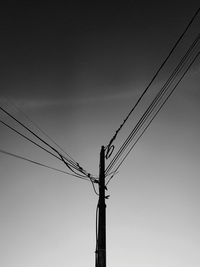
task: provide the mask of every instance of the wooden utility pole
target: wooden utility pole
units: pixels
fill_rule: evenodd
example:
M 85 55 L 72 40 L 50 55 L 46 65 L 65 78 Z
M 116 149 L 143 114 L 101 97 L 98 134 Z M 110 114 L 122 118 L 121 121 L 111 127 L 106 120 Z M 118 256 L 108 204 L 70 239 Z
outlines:
M 105 194 L 105 188 L 106 190 L 105 181 L 105 149 L 103 145 L 101 148 L 100 157 L 99 176 L 99 193 L 98 212 L 99 210 L 98 217 L 98 222 L 97 241 L 96 260 L 96 267 L 106 267 L 106 213 Z

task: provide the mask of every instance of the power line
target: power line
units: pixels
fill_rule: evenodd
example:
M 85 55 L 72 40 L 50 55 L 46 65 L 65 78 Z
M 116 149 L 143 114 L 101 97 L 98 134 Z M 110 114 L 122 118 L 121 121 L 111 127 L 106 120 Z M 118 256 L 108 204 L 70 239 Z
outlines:
M 65 163 L 70 170 L 76 175 L 74 176 L 79 176 L 79 178 L 84 178 L 88 177 L 88 174 L 83 176 L 84 175 L 81 175 L 73 170 L 73 167 L 68 164 L 68 163 L 63 160 L 62 156 L 60 154 L 60 157 L 59 157 L 47 149 L 43 147 L 37 143 L 21 133 L 17 130 L 15 129 L 11 126 L 1 120 L 0 121 L 1 123 L 10 129 L 24 138 L 32 143 L 45 151 L 53 156 L 59 160 L 64 161 L 64 163 Z M 89 180 L 93 179 L 96 180 L 94 177 L 90 177 Z
M 6 102 L 9 104 L 13 105 L 17 111 L 18 111 L 30 122 L 44 135 L 52 142 L 64 153 L 70 158 L 72 163 L 76 163 L 76 161 L 65 151 L 64 150 L 61 146 L 56 143 L 54 139 L 47 134 L 41 127 L 26 114 L 22 109 L 17 106 L 14 102 L 7 98 L 5 98 Z
M 61 160 L 60 157 L 59 157 L 47 149 L 37 143 L 28 137 L 23 134 L 17 130 L 15 129 L 11 126 L 4 122 L 5 121 L 0 120 L 0 122 L 8 128 L 10 129 L 19 135 L 32 143 L 40 148 L 53 156 L 58 159 Z
M 80 167 L 79 171 L 81 171 L 85 176 L 82 176 L 84 177 L 86 176 L 87 177 L 89 178 L 91 182 L 97 181 L 96 178 L 92 177 L 89 173 L 85 173 L 85 171 Z M 70 165 L 69 167 L 69 164 L 65 161 L 64 157 L 60 154 L 61 159 L 64 163 L 71 171 L 77 175 L 78 175 L 76 171 L 74 170 L 73 169 Z
M 167 97 L 156 112 L 146 126 L 140 134 L 136 140 L 132 145 L 131 147 L 126 154 L 117 167 L 114 171 L 114 174 L 111 176 L 106 185 L 107 185 L 116 173 L 125 160 L 137 143 L 145 132 L 152 122 L 162 108 L 169 98 L 173 93 L 186 74 L 190 68 L 194 63 L 196 60 L 200 55 L 200 50 L 193 59 L 187 68 L 182 75 L 179 80 L 174 87 Z
M 0 108 L 1 110 L 10 117 L 14 120 L 24 128 L 32 134 L 42 142 L 53 150 L 57 153 L 58 153 L 57 150 L 50 145 L 36 134 L 26 126 L 17 119 L 12 115 L 11 114 L 1 107 Z
M 42 142 L 49 147 L 54 151 L 59 154 L 59 152 L 53 147 L 45 141 L 31 130 L 25 125 L 17 119 L 3 108 L 1 106 L 0 108 L 1 110 L 10 117 L 14 120 L 29 132 Z
M 128 119 L 133 112 L 136 108 L 142 99 L 149 89 L 152 84 L 155 80 L 158 75 L 168 60 L 173 53 L 176 48 L 183 38 L 186 33 L 197 16 L 200 10 L 200 8 L 198 8 L 181 35 L 180 36 L 172 48 L 168 55 L 164 60 L 151 80 L 148 85 L 143 92 L 135 104 L 126 117 L 123 122 L 117 130 L 107 146 L 106 158 L 108 159 L 112 154 L 114 150 L 114 146 L 112 144 L 116 138 L 119 132 L 125 124 Z
M 112 168 L 123 152 L 137 133 L 153 111 L 158 104 L 164 96 L 167 91 L 172 83 L 175 79 L 179 72 L 181 71 L 191 55 L 194 51 L 194 50 L 197 45 L 200 38 L 200 34 L 198 34 L 194 41 L 187 51 L 185 55 L 184 55 L 179 63 L 167 81 L 158 93 L 149 106 L 129 135 L 110 163 L 106 169 L 106 173 L 108 173 L 111 168 Z
M 8 155 L 16 158 L 21 159 L 25 161 L 27 161 L 34 164 L 50 169 L 58 172 L 73 176 L 77 178 L 89 181 L 89 179 L 76 175 L 72 174 L 62 170 L 52 167 L 49 166 L 36 161 L 31 160 L 27 158 L 13 153 L 0 149 L 0 153 Z
M 1 110 L 10 117 L 24 128 L 38 139 L 50 148 L 59 155 L 59 157 L 61 156 L 61 153 L 60 153 L 52 146 L 45 141 L 31 130 L 25 125 L 17 119 L 7 111 L 4 108 L 0 107 L 0 111 Z M 65 164 L 67 161 L 67 167 L 71 166 L 72 167 L 78 171 L 79 171 L 85 175 L 87 176 L 90 174 L 86 172 L 77 162 L 73 162 L 73 163 L 65 157 L 63 156 L 62 155 L 62 160 L 60 157 L 59 159 L 63 161 L 63 158 L 65 159 Z

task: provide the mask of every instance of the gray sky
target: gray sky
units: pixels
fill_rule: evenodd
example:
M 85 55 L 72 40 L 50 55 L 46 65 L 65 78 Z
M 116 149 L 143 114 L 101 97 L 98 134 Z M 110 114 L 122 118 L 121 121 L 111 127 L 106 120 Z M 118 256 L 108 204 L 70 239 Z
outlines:
M 97 4 L 68 4 L 64 6 L 54 5 L 19 4 L 13 0 L 12 4 L 4 8 L 1 18 L 2 22 L 1 62 L 0 67 L 2 75 L 0 97 L 2 106 L 40 135 L 41 133 L 11 104 L 13 102 L 65 149 L 71 156 L 90 172 L 98 175 L 99 154 L 101 145 L 107 144 L 150 80 L 199 6 L 197 1 L 190 1 L 190 5 L 173 1 L 156 4 L 127 3 L 111 5 L 102 2 Z M 199 208 L 200 199 L 199 194 L 200 153 L 199 100 L 200 65 L 199 59 L 192 67 L 162 110 L 122 166 L 109 185 L 110 198 L 107 202 L 107 258 L 108 266 L 167 267 L 197 267 L 200 263 L 199 249 L 200 245 L 199 225 L 200 221 Z M 98 197 L 94 194 L 90 183 L 14 158 L 0 154 L 1 173 L 0 178 L 0 210 L 1 214 L 0 229 L 0 267 L 63 267 L 94 266 L 95 236 L 95 211 Z M 178 48 L 166 67 L 156 80 L 149 93 L 137 110 L 130 118 L 115 142 L 116 150 L 121 145 L 146 107 L 198 33 L 200 20 L 199 16 L 182 43 Z M 61 163 L 0 124 L 0 149 L 6 150 L 62 170 L 67 170 Z M 19 130 L 19 126 L 1 112 L 0 119 L 8 123 Z M 13 100 L 7 104 L 4 99 Z

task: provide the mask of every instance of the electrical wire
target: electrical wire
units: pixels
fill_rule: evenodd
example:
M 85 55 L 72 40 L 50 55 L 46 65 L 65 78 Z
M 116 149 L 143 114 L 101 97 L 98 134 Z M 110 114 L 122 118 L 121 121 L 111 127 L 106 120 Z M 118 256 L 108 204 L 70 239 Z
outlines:
M 114 150 L 114 146 L 112 144 L 116 138 L 119 132 L 125 124 L 127 120 L 128 120 L 130 116 L 136 108 L 149 89 L 164 66 L 173 53 L 176 48 L 183 38 L 190 27 L 200 11 L 200 9 L 199 7 L 188 24 L 172 48 L 168 55 L 164 60 L 151 80 L 139 98 L 124 120 L 123 122 L 117 130 L 107 146 L 106 159 L 108 159 L 112 154 Z
M 27 161 L 34 164 L 50 169 L 58 172 L 63 173 L 68 175 L 73 176 L 77 178 L 82 179 L 88 181 L 89 181 L 89 179 L 81 177 L 77 175 L 72 174 L 62 170 L 52 167 L 49 166 L 39 162 L 35 161 L 32 160 L 27 158 L 13 153 L 0 149 L 0 153 L 8 155 L 16 158 L 21 159 L 25 161 Z
M 10 117 L 24 128 L 38 139 L 50 148 L 60 156 L 61 156 L 61 152 L 60 154 L 54 147 L 49 144 L 44 140 L 36 134 L 25 125 L 17 119 L 7 111 L 4 108 L 0 107 L 0 111 L 1 110 Z M 68 161 L 67 167 L 71 166 L 72 167 L 78 171 L 79 171 L 85 175 L 89 176 L 87 175 L 90 175 L 76 162 L 73 163 L 66 158 L 67 157 L 62 156 L 62 159 L 60 157 L 60 160 L 64 161 L 62 160 L 64 157 L 65 161 Z
M 99 196 L 99 194 L 98 194 L 94 185 L 94 183 L 98 183 L 98 179 L 94 177 L 93 177 L 89 174 L 85 175 L 87 176 L 81 176 L 84 177 L 88 177 L 90 182 L 91 182 L 94 193 Z M 74 171 L 68 166 L 69 169 L 76 174 L 76 172 Z M 63 160 L 66 165 L 68 164 Z
M 32 134 L 38 139 L 53 150 L 53 152 L 54 150 L 57 154 L 58 152 L 55 148 L 50 145 L 40 137 L 31 130 L 25 125 L 22 123 L 12 115 L 4 109 L 5 108 L 0 107 L 1 110 L 10 117 L 14 120 L 24 128 Z
M 18 155 L 14 154 L 1 150 L 0 151 L 2 153 L 16 157 L 39 165 L 45 167 L 71 175 L 78 178 L 86 180 L 91 182 L 93 189 L 96 195 L 98 195 L 98 194 L 95 188 L 94 183 L 98 182 L 97 181 L 97 179 L 93 177 L 89 174 L 85 175 L 86 176 L 81 175 L 74 170 L 72 168 L 64 159 L 62 155 L 60 153 L 60 157 L 54 154 L 50 151 L 38 144 L 34 141 L 29 138 L 18 131 L 11 126 L 1 120 L 0 121 L 0 122 L 13 131 L 23 137 L 29 141 L 42 149 L 55 157 L 60 160 L 61 159 L 65 164 L 74 174 L 69 173 L 55 168 L 50 167 L 46 165 L 33 161 Z
M 91 178 L 90 180 L 94 193 L 98 196 L 100 195 L 98 194 L 94 185 L 94 182 Z
M 169 98 L 173 93 L 177 87 L 189 70 L 196 60 L 200 55 L 200 50 L 193 59 L 187 68 L 182 75 L 179 80 L 174 87 L 167 97 L 156 112 L 146 126 L 140 134 L 139 136 L 128 151 L 115 170 L 114 173 L 116 173 L 125 160 L 137 143 L 145 132 L 152 122 L 162 108 L 165 104 Z M 113 177 L 113 175 L 108 181 L 106 185 L 108 184 Z
M 107 186 L 117 173 L 118 168 L 117 170 L 116 168 L 116 172 L 115 170 L 113 173 L 106 183 L 106 187 Z
M 60 155 L 60 153 L 53 147 L 40 137 L 31 130 L 25 125 L 17 119 L 3 108 L 1 106 L 0 109 L 1 110 L 10 117 L 24 128 L 38 139 L 50 148 L 55 152 Z
M 11 126 L 1 120 L 0 121 L 0 122 L 10 129 L 13 130 L 13 131 L 26 139 L 37 146 L 53 156 L 60 160 L 61 160 L 60 157 L 59 157 L 56 155 L 52 153 L 52 152 L 38 144 L 34 141 L 29 138 L 18 131 Z M 64 162 L 71 171 L 77 176 L 79 176 L 79 178 L 82 177 L 80 178 L 84 178 L 88 177 L 88 175 L 82 176 L 84 175 L 81 175 L 74 171 L 70 165 L 66 162 L 65 162 L 63 158 L 62 158 Z
M 55 145 L 65 154 L 70 158 L 73 163 L 77 163 L 76 162 L 62 147 L 55 142 L 55 140 L 53 140 L 53 138 L 48 135 L 41 127 L 26 114 L 22 109 L 17 106 L 14 102 L 7 98 L 5 98 L 6 102 L 9 104 L 13 105 L 18 112 L 19 112 L 31 123 L 45 136 Z
M 72 168 L 65 160 L 61 154 L 60 155 L 61 159 L 68 168 L 75 174 L 80 176 L 82 175 L 80 175 L 74 170 Z M 96 181 L 96 179 L 89 174 L 85 174 L 83 171 L 82 173 L 86 175 L 82 176 L 83 177 L 88 177 L 91 182 Z
M 1 120 L 0 121 L 0 122 L 13 131 L 23 137 L 27 140 L 29 141 L 35 145 L 42 149 L 53 156 L 59 160 L 61 160 L 60 157 L 59 157 L 47 149 L 43 147 L 37 143 L 21 133 L 17 130 L 15 129 L 11 126 Z M 74 171 L 69 164 L 67 166 L 75 175 L 80 177 L 84 178 L 87 176 L 82 176 Z M 66 161 L 65 164 L 67 164 Z
M 47 149 L 43 147 L 28 137 L 23 134 L 17 130 L 15 129 L 11 126 L 4 122 L 5 121 L 0 120 L 1 123 L 13 131 L 19 135 L 32 143 L 48 153 L 56 158 L 60 160 L 60 157 L 59 157 Z
M 109 171 L 119 158 L 120 156 L 126 148 L 136 134 L 145 122 L 150 114 L 151 114 L 160 100 L 164 95 L 171 84 L 178 74 L 182 69 L 184 66 L 184 65 L 191 55 L 192 51 L 198 43 L 198 42 L 200 38 L 200 33 L 196 38 L 195 40 L 181 60 L 178 65 L 173 72 L 170 77 L 165 84 L 158 93 L 148 108 L 143 115 L 130 134 L 126 140 L 116 154 L 113 159 L 108 166 L 106 170 L 106 173 L 110 172 Z

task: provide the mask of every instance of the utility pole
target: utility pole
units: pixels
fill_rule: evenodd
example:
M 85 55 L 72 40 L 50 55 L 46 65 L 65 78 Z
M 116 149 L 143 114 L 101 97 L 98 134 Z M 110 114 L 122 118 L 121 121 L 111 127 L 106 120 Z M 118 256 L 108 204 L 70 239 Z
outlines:
M 100 156 L 99 175 L 99 193 L 98 212 L 99 210 L 98 217 L 98 225 L 97 236 L 96 255 L 96 260 L 95 267 L 106 267 L 106 210 L 105 197 L 106 199 L 105 192 L 106 187 L 105 184 L 105 149 L 103 145 L 101 148 Z

